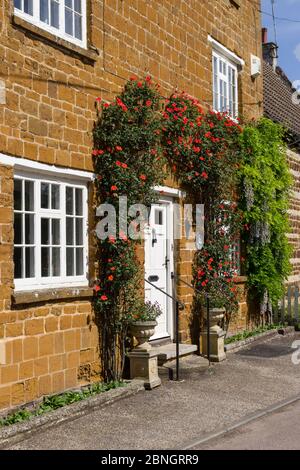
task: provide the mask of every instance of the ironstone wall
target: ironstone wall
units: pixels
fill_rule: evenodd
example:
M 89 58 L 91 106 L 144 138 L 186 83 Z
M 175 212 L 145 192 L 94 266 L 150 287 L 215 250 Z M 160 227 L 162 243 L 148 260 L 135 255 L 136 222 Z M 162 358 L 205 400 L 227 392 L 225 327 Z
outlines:
M 184 1 L 162 0 L 88 0 L 88 49 L 84 50 L 52 35 L 13 16 L 13 0 L 0 0 L 1 41 L 0 46 L 0 79 L 5 83 L 6 101 L 0 105 L 0 154 L 27 159 L 61 167 L 62 175 L 65 167 L 92 171 L 92 132 L 95 115 L 94 101 L 97 96 L 109 101 L 118 93 L 124 83 L 133 73 L 140 76 L 149 73 L 161 84 L 162 95 L 167 96 L 177 87 L 195 96 L 207 107 L 212 104 L 212 50 L 208 38 L 208 34 L 244 59 L 245 65 L 240 74 L 239 83 L 240 112 L 248 118 L 260 116 L 262 109 L 262 78 L 253 80 L 250 75 L 250 53 L 261 57 L 261 49 L 259 1 L 203 0 Z M 66 289 L 34 295 L 15 293 L 14 288 L 12 251 L 13 247 L 13 167 L 0 165 L 0 409 L 5 409 L 34 400 L 46 394 L 62 391 L 99 378 L 98 332 L 94 320 L 92 308 L 92 289 L 76 290 Z M 190 280 L 192 252 L 186 249 L 183 241 L 177 249 L 177 268 L 179 274 Z M 180 327 L 182 340 L 189 340 L 189 309 L 192 297 L 191 291 L 182 286 L 178 290 L 179 296 L 186 301 L 187 309 L 182 316 Z M 243 301 L 237 328 L 246 325 L 246 305 Z M 90 231 L 93 226 L 93 211 L 91 207 L 90 222 Z M 91 257 L 91 280 L 94 272 L 93 257 Z

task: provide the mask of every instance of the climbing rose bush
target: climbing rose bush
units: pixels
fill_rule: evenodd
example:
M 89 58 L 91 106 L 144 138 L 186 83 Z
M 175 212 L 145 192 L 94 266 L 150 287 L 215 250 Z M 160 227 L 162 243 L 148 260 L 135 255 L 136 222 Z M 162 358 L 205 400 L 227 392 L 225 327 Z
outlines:
M 195 203 L 204 204 L 205 216 L 204 223 L 205 227 L 204 246 L 196 252 L 193 265 L 194 284 L 198 291 L 211 297 L 214 303 L 226 307 L 228 311 L 235 311 L 238 305 L 237 292 L 234 283 L 234 279 L 238 269 L 232 247 L 237 241 L 239 234 L 241 215 L 238 209 L 236 189 L 241 159 L 239 140 L 242 129 L 238 122 L 233 121 L 224 113 L 216 113 L 212 111 L 204 112 L 198 100 L 185 93 L 172 95 L 167 101 L 163 115 L 162 145 L 170 167 L 186 190 L 189 198 Z
M 94 166 L 97 177 L 96 182 L 97 202 L 115 206 L 116 211 L 117 231 L 116 236 L 110 236 L 104 240 L 99 240 L 99 275 L 95 287 L 95 308 L 98 319 L 101 323 L 103 368 L 104 377 L 107 381 L 121 379 L 124 364 L 125 342 L 128 327 L 134 318 L 135 313 L 143 294 L 141 287 L 142 272 L 136 254 L 138 240 L 133 240 L 120 228 L 131 225 L 134 232 L 140 228 L 132 226 L 133 220 L 139 213 L 127 215 L 120 221 L 119 210 L 119 197 L 127 196 L 127 205 L 140 204 L 150 207 L 156 199 L 154 187 L 162 183 L 164 178 L 164 164 L 160 150 L 161 127 L 160 98 L 157 85 L 153 83 L 151 77 L 147 76 L 141 81 L 134 77 L 127 82 L 121 94 L 111 103 L 102 103 L 101 99 L 97 99 L 97 120 L 94 130 Z

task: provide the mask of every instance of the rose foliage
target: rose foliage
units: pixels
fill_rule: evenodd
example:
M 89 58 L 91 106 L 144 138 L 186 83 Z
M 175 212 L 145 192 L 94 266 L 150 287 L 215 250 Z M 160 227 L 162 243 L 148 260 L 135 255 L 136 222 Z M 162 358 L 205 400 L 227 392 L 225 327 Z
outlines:
M 204 245 L 197 250 L 194 259 L 194 286 L 203 298 L 207 294 L 215 306 L 225 307 L 230 312 L 234 311 L 238 304 L 237 292 L 234 283 L 234 277 L 238 270 L 235 257 L 238 253 L 233 254 L 233 247 L 237 242 L 240 227 L 241 215 L 238 209 L 238 199 L 236 190 L 241 159 L 239 140 L 241 131 L 240 125 L 224 114 L 211 111 L 204 113 L 198 101 L 187 94 L 174 94 L 167 101 L 163 117 L 163 137 L 162 142 L 166 157 L 173 171 L 186 191 L 192 202 L 204 205 Z
M 109 105 L 98 100 L 98 118 L 94 130 L 94 164 L 97 177 L 96 189 L 99 203 L 110 204 L 116 208 L 117 231 L 103 240 L 99 240 L 99 279 L 95 287 L 95 309 L 101 323 L 103 370 L 104 377 L 106 381 L 121 379 L 124 364 L 125 344 L 128 326 L 135 317 L 135 305 L 139 304 L 142 295 L 141 288 L 142 275 L 136 254 L 140 226 L 135 220 L 141 210 L 139 206 L 131 213 L 125 212 L 123 216 L 118 213 L 120 196 L 127 197 L 127 208 L 135 204 L 149 206 L 157 199 L 153 187 L 162 183 L 164 176 L 164 164 L 159 151 L 161 120 L 159 109 L 160 102 L 158 88 L 152 82 L 151 77 L 147 77 L 140 82 L 134 78 L 126 84 L 122 93 Z M 105 214 L 102 214 L 101 223 L 105 226 Z M 128 226 L 132 237 L 127 233 Z

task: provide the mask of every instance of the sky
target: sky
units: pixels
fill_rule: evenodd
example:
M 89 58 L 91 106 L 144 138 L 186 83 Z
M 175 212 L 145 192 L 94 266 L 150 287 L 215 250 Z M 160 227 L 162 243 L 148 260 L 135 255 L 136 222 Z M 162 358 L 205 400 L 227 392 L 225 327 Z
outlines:
M 277 40 L 279 48 L 278 52 L 279 58 L 279 64 L 292 83 L 300 80 L 300 0 L 275 0 L 275 16 L 279 18 L 288 18 L 294 20 L 295 22 L 284 21 L 278 19 L 276 20 Z M 272 17 L 262 14 L 262 25 L 268 28 L 268 42 L 274 41 L 274 30 Z M 271 0 L 261 0 L 261 7 L 262 11 L 270 14 L 272 11 Z

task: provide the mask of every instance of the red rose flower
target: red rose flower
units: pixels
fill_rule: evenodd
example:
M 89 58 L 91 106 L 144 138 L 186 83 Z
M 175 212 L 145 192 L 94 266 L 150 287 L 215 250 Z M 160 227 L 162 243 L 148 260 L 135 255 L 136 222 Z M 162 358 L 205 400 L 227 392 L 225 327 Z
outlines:
M 122 167 L 122 163 L 120 161 L 116 161 L 116 165 L 120 167 L 121 165 Z
M 116 151 L 121 151 L 124 149 L 122 147 L 118 145 L 118 146 L 115 147 Z
M 141 176 L 140 174 L 140 178 L 142 181 L 146 181 L 147 178 L 146 175 L 142 174 Z
M 128 238 L 127 238 L 126 234 L 122 231 L 121 230 L 119 235 L 122 240 L 127 241 Z
M 150 107 L 152 105 L 152 101 L 151 100 L 147 100 L 145 104 L 146 104 L 147 107 Z
M 113 185 L 111 187 L 111 191 L 117 191 L 118 190 L 117 186 Z
M 95 286 L 94 287 L 94 291 L 96 292 L 100 291 L 100 287 L 101 286 L 97 285 Z
M 105 295 L 103 295 L 99 298 L 103 301 L 109 300 L 107 299 L 109 298 Z
M 204 170 L 201 175 L 204 179 L 208 179 L 208 175 Z
M 140 89 L 143 85 L 142 82 L 138 82 L 137 85 Z
M 122 168 L 126 169 L 127 167 L 128 169 L 128 165 L 126 163 L 122 163 Z
M 102 100 L 102 98 L 101 97 L 97 97 L 95 101 L 97 102 L 101 102 Z
M 108 278 L 109 281 L 113 281 L 114 277 L 113 275 L 109 275 Z

